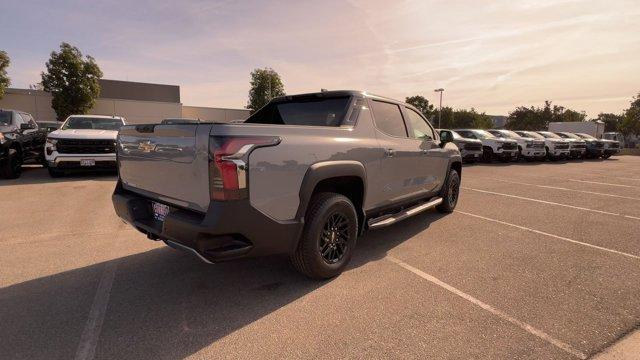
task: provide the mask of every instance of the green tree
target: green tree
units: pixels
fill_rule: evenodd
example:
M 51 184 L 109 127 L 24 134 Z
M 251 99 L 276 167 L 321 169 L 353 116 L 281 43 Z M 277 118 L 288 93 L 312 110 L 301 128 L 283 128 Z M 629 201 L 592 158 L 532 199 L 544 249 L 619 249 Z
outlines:
M 549 122 L 566 122 L 585 121 L 586 117 L 586 113 L 577 111 L 560 106 L 551 104 L 553 102 L 546 100 L 543 108 L 535 107 L 526 107 L 522 106 L 517 108 L 509 114 L 506 126 L 507 129 L 516 130 L 525 130 L 538 131 L 547 129 Z
M 640 92 L 638 94 L 631 103 L 629 108 L 624 112 L 624 118 L 620 126 L 620 130 L 624 135 L 628 135 L 632 134 L 640 137 Z
M 53 95 L 52 106 L 60 122 L 72 114 L 85 114 L 94 104 L 100 93 L 99 80 L 103 75 L 94 58 L 90 56 L 84 57 L 78 48 L 63 42 L 60 46 L 60 51 L 51 53 L 50 58 L 46 65 L 47 71 L 41 74 L 43 89 Z
M 440 127 L 443 129 L 452 129 L 457 128 L 455 125 L 455 117 L 453 108 L 444 106 L 446 107 L 442 107 L 441 122 Z M 438 123 L 437 110 L 434 116 L 431 121 L 433 126 L 436 127 L 438 126 L 437 121 Z
M 414 95 L 416 96 L 406 97 L 405 102 L 413 106 L 421 112 L 425 117 L 431 121 L 434 121 L 431 119 L 437 119 L 437 110 L 434 110 L 434 106 L 429 103 L 428 99 L 420 95 Z
M 249 93 L 249 99 L 246 108 L 251 110 L 251 113 L 253 113 L 268 103 L 272 99 L 276 97 L 285 95 L 284 85 L 278 73 L 270 68 L 265 68 L 263 69 L 256 69 L 251 72 L 251 79 L 250 83 L 251 87 Z
M 545 130 L 547 126 L 548 122 L 545 121 L 545 115 L 550 116 L 550 107 L 548 108 L 549 112 L 548 115 L 544 113 L 545 109 L 542 109 L 533 107 L 527 107 L 521 106 L 510 112 L 505 127 L 511 130 L 533 130 L 531 131 Z
M 7 74 L 7 69 L 10 64 L 10 60 L 8 54 L 4 51 L 0 50 L 0 99 L 2 99 L 5 93 L 6 88 L 10 85 L 10 80 Z
M 615 132 L 619 131 L 619 128 L 624 118 L 624 113 L 623 115 L 619 115 L 611 113 L 601 113 L 595 118 L 590 121 L 600 121 L 604 122 L 605 126 L 605 132 Z

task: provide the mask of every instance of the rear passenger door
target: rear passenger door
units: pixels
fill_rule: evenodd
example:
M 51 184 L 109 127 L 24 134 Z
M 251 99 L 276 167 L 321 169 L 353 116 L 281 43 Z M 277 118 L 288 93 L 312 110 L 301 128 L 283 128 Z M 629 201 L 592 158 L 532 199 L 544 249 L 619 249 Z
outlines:
M 410 108 L 404 107 L 409 133 L 409 138 L 413 140 L 414 151 L 416 155 L 416 172 L 419 174 L 416 183 L 421 191 L 432 192 L 438 189 L 444 181 L 448 164 L 448 157 L 446 152 L 440 147 L 439 138 L 435 131 L 426 119 L 421 114 Z
M 376 206 L 384 206 L 410 198 L 420 191 L 421 176 L 417 162 L 417 140 L 410 138 L 401 108 L 398 104 L 379 100 L 370 99 L 370 107 L 373 113 L 377 140 L 385 152 L 380 162 L 380 176 L 376 179 L 370 179 L 375 182 L 373 189 L 381 189 L 382 193 L 379 197 L 380 201 Z

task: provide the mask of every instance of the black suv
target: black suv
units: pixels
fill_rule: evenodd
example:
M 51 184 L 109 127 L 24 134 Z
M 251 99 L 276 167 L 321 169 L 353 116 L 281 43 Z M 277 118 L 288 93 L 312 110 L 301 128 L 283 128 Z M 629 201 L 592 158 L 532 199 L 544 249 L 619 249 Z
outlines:
M 16 178 L 20 177 L 22 164 L 30 162 L 41 164 L 44 163 L 44 145 L 46 138 L 46 131 L 41 130 L 31 115 L 27 113 L 15 110 L 4 109 L 0 109 L 0 177 L 7 178 Z

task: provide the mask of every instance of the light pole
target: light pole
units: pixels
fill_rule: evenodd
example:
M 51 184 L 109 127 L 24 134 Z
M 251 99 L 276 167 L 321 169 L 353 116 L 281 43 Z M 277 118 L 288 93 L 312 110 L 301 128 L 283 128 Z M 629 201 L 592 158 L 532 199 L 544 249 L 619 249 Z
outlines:
M 441 120 L 442 102 L 442 98 L 444 90 L 443 88 L 437 88 L 439 89 L 435 89 L 434 92 L 439 92 L 440 94 L 439 106 L 438 123 L 438 128 L 442 127 L 441 126 Z

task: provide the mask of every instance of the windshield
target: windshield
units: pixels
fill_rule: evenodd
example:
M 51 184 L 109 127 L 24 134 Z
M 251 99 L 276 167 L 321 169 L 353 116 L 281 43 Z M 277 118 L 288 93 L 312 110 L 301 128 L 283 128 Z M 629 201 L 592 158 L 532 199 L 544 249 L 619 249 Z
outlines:
M 561 139 L 561 137 L 553 133 L 549 132 L 539 132 L 543 137 L 548 138 Z
M 472 130 L 472 131 L 478 138 L 483 139 L 488 139 L 495 138 L 495 136 L 488 132 L 484 130 Z
M 522 136 L 525 136 L 537 139 L 542 139 L 543 141 L 544 137 L 543 136 L 537 133 L 529 131 L 523 131 L 519 133 L 524 135 Z
M 342 97 L 314 97 L 297 97 L 271 102 L 259 110 L 248 118 L 244 123 L 252 123 L 282 125 L 323 126 L 331 126 L 336 127 L 341 125 L 348 109 L 350 97 L 346 96 Z
M 0 110 L 0 125 L 11 125 L 12 113 L 11 111 L 6 111 Z
M 105 118 L 83 117 L 73 117 L 68 119 L 62 127 L 61 130 L 74 129 L 82 129 L 105 130 L 118 130 L 124 125 L 122 120 L 118 118 Z
M 618 139 L 617 138 L 617 133 L 604 133 L 603 135 L 603 139 L 614 140 Z
M 563 138 L 576 139 L 582 140 L 580 139 L 583 139 L 574 134 L 570 133 L 555 133 L 558 135 Z
M 451 130 L 447 130 L 452 134 L 452 138 L 458 140 L 464 138 L 456 132 Z
M 506 137 L 512 139 L 517 139 L 521 138 L 521 136 L 514 132 L 509 130 L 500 130 L 499 132 Z
M 584 139 L 594 140 L 598 140 L 594 137 L 583 133 L 576 133 L 576 135 Z

